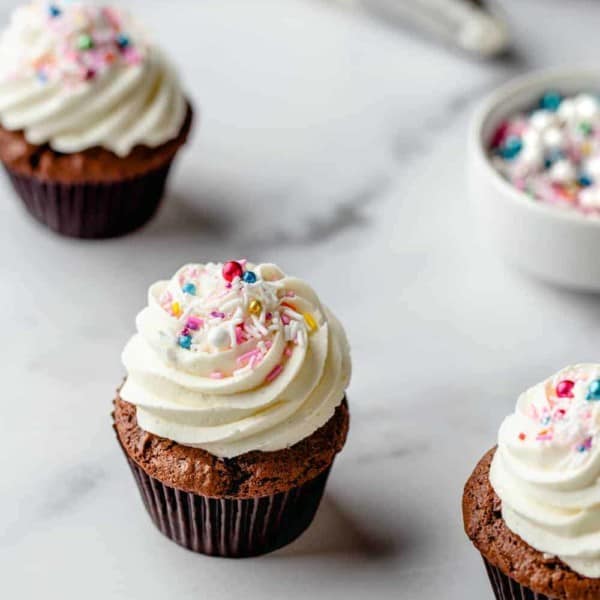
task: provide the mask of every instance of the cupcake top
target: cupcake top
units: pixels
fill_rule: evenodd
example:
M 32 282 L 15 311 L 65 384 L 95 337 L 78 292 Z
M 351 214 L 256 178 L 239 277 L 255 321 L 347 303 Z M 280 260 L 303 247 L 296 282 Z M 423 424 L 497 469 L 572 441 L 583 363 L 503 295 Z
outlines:
M 343 329 L 337 320 L 320 302 L 314 291 L 303 281 L 286 275 L 273 264 L 254 265 L 245 261 L 231 261 L 224 264 L 192 264 L 182 267 L 170 281 L 160 281 L 150 286 L 147 306 L 137 316 L 137 331 L 124 350 L 122 359 L 129 375 L 120 393 L 122 399 L 136 405 L 138 425 L 144 430 L 185 445 L 201 448 L 218 457 L 232 457 L 255 450 L 274 451 L 289 447 L 309 436 L 329 420 L 344 397 L 351 370 L 348 343 Z
M 63 153 L 74 153 L 94 147 L 102 147 L 120 156 L 125 156 L 137 145 L 156 147 L 176 137 L 185 120 L 187 105 L 175 72 L 138 24 L 126 13 L 116 8 L 66 0 L 50 2 L 37 0 L 14 10 L 9 26 L 0 37 L 0 122 L 6 130 L 22 130 L 28 142 L 36 145 L 49 144 L 53 150 Z
M 491 147 L 492 162 L 499 172 L 516 187 L 526 193 L 534 200 L 561 208 L 576 210 L 592 217 L 600 217 L 600 99 L 593 93 L 582 93 L 568 98 L 555 91 L 547 91 L 530 111 L 518 113 L 499 125 L 493 136 Z
M 515 412 L 506 418 L 499 431 L 498 446 L 490 471 L 490 482 L 502 502 L 502 514 L 506 525 L 532 547 L 541 552 L 556 556 L 578 573 L 587 577 L 600 577 L 600 364 L 581 364 L 564 369 L 552 377 L 523 393 L 518 400 Z

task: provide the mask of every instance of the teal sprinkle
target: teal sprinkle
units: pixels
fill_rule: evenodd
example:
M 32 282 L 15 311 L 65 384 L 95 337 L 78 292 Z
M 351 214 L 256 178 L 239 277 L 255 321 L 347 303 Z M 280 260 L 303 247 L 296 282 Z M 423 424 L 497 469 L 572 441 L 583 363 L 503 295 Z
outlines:
M 183 335 L 178 338 L 178 343 L 181 348 L 189 350 L 191 347 L 192 340 L 191 336 L 187 335 Z
M 553 90 L 548 90 L 542 97 L 539 104 L 540 108 L 554 112 L 558 110 L 563 99 L 562 95 L 558 92 Z
M 591 401 L 600 401 L 600 380 L 596 379 L 590 383 L 588 390 L 587 397 L 586 395 L 586 400 Z

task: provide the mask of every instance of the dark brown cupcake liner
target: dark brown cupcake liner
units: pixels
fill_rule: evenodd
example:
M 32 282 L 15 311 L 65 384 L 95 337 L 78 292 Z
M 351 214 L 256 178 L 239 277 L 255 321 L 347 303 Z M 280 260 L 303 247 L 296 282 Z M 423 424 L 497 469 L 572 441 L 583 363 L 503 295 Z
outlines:
M 300 486 L 277 494 L 249 499 L 213 498 L 183 491 L 169 486 L 150 476 L 125 454 L 146 509 L 157 528 L 167 537 L 178 544 L 192 551 L 209 555 L 234 558 L 251 557 L 271 552 L 290 543 L 306 530 L 314 518 L 322 497 L 331 466 L 315 478 Z
M 524 586 L 507 576 L 503 572 L 483 558 L 484 563 L 494 592 L 496 600 L 555 600 L 543 594 L 539 594 Z
M 109 182 L 63 183 L 39 179 L 34 176 L 20 174 L 4 165 L 6 171 L 15 190 L 24 203 L 30 214 L 40 222 L 62 235 L 80 238 L 107 238 L 123 235 L 140 227 L 150 220 L 157 210 L 164 193 L 166 181 L 172 162 L 172 160 L 159 168 L 135 177 Z

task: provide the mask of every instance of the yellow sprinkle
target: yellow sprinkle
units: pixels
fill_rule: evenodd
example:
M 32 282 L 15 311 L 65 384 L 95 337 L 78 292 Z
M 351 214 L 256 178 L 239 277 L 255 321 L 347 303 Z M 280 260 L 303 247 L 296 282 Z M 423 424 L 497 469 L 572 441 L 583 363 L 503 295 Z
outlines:
M 310 332 L 314 332 L 318 329 L 318 325 L 316 321 L 313 316 L 309 313 L 303 313 L 303 316 L 306 323 L 310 331 Z
M 171 306 L 171 309 L 173 316 L 178 317 L 180 316 L 182 311 L 179 302 L 173 302 Z
M 589 142 L 584 142 L 581 146 L 581 151 L 584 156 L 589 156 L 592 152 L 593 148 L 591 143 Z
M 248 309 L 250 313 L 257 316 L 261 313 L 262 309 L 262 305 L 259 300 L 253 299 L 249 304 L 249 305 Z

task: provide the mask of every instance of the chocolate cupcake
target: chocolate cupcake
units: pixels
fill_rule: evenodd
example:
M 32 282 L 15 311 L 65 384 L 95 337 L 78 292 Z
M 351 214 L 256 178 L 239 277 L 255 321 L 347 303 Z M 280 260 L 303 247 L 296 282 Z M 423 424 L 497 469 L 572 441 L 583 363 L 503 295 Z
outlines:
M 100 238 L 121 235 L 140 227 L 154 215 L 162 198 L 169 170 L 179 149 L 186 141 L 192 122 L 192 110 L 182 91 L 176 74 L 160 51 L 152 44 L 137 22 L 120 10 L 80 2 L 60 1 L 52 2 L 36 1 L 16 9 L 0 40 L 0 159 L 16 191 L 29 211 L 36 219 L 63 235 L 86 238 Z
M 224 264 L 193 264 L 182 267 L 170 281 L 159 281 L 149 288 L 148 305 L 137 315 L 137 331 L 122 353 L 128 375 L 115 400 L 114 428 L 151 519 L 164 535 L 191 550 L 212 555 L 240 557 L 267 553 L 292 541 L 309 526 L 319 505 L 334 458 L 344 445 L 350 420 L 344 394 L 350 378 L 349 347 L 342 327 L 305 282 L 285 275 L 275 265 L 231 261 Z
M 600 596 L 600 364 L 583 364 L 567 368 L 521 395 L 514 413 L 505 419 L 500 429 L 497 447 L 489 451 L 478 464 L 465 487 L 463 499 L 463 512 L 465 531 L 481 554 L 496 596 L 500 600 L 528 599 L 535 600 L 593 600 Z

